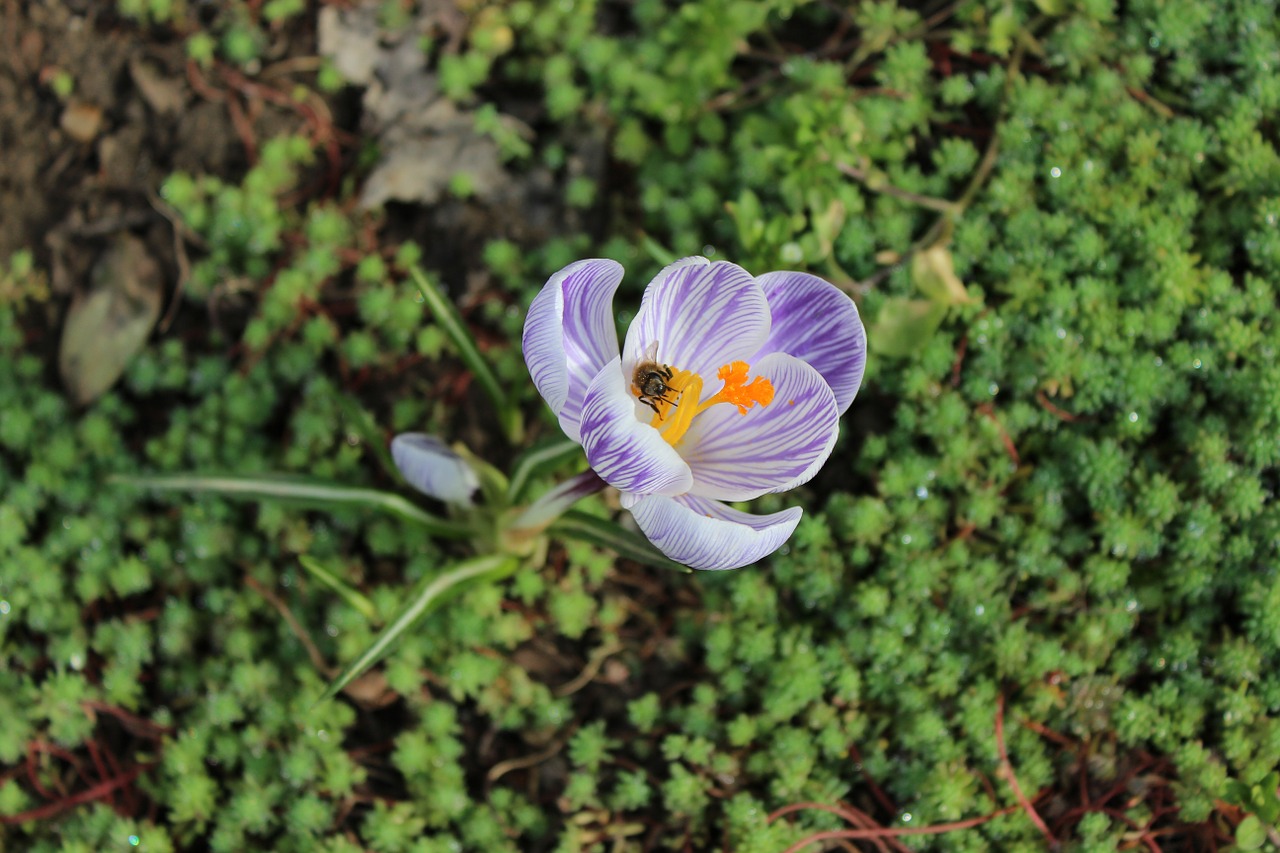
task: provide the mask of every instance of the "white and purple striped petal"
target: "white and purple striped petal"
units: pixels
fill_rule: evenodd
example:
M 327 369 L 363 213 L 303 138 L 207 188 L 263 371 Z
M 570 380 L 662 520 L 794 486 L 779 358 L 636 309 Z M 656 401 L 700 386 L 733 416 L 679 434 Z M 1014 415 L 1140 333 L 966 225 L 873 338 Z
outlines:
M 623 354 L 623 365 L 630 371 L 639 362 L 648 358 L 702 375 L 714 377 L 717 369 L 735 360 L 746 360 L 769 338 L 770 318 L 767 300 L 758 281 L 739 266 L 724 261 L 712 262 L 700 257 L 681 259 L 663 269 L 646 288 L 640 309 L 627 332 Z
M 630 508 L 641 529 L 654 545 L 671 559 L 695 569 L 706 570 L 726 570 L 740 568 L 771 554 L 786 542 L 801 518 L 802 510 L 796 507 L 765 516 L 750 515 L 712 500 L 686 495 L 674 498 L 655 495 L 641 499 Z
M 833 390 L 840 414 L 847 410 L 855 397 L 863 377 L 866 355 L 866 335 L 856 306 L 849 296 L 828 282 L 811 274 L 796 272 L 771 272 L 758 277 L 767 297 L 772 318 L 771 334 L 756 357 L 772 352 L 784 352 L 802 359 L 817 369 Z
M 714 405 L 697 417 L 680 443 L 680 452 L 690 466 L 693 476 L 692 494 L 718 500 L 748 500 L 767 493 L 786 490 L 809 480 L 829 457 L 838 435 L 839 411 L 832 391 L 818 371 L 803 360 L 784 353 L 771 353 L 751 365 L 752 374 L 768 378 L 774 386 L 774 396 L 770 405 L 753 407 L 744 414 L 731 404 Z
M 583 399 L 589 383 L 618 352 L 618 341 L 611 301 L 623 277 L 623 268 L 616 262 L 605 259 L 589 259 L 573 263 L 556 273 L 533 300 L 526 319 L 522 343 L 525 360 L 536 387 L 556 415 L 564 432 L 578 442 Z
M 580 440 L 592 469 L 610 485 L 625 493 L 671 495 L 684 494 L 692 485 L 693 481 L 689 466 L 675 449 L 664 440 L 659 432 L 636 418 L 635 398 L 629 392 L 630 380 L 622 371 L 620 357 L 615 355 L 593 380 L 586 393 L 582 411 Z
M 392 458 L 407 482 L 420 492 L 443 502 L 470 505 L 474 492 L 479 488 L 479 481 L 475 472 L 462 457 L 436 437 L 420 433 L 406 433 L 395 436 L 391 443 Z

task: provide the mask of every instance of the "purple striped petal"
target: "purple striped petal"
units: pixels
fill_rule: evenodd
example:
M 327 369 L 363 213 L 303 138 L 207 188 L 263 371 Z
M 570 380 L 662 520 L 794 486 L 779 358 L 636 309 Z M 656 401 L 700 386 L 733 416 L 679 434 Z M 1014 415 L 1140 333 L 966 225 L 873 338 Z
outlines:
M 673 495 L 685 493 L 693 483 L 688 465 L 673 448 L 663 440 L 659 432 L 637 418 L 636 401 L 629 391 L 630 379 L 622 372 L 620 356 L 615 355 L 593 380 L 586 393 L 581 417 L 581 441 L 592 469 L 610 485 L 625 493 Z
M 742 512 L 715 501 L 688 495 L 678 497 L 650 496 L 636 502 L 630 509 L 640 528 L 656 547 L 671 559 L 695 569 L 706 570 L 724 570 L 740 568 L 771 554 L 786 542 L 801 518 L 802 510 L 797 506 L 774 514 L 759 516 Z
M 769 337 L 756 357 L 772 352 L 784 352 L 802 359 L 817 369 L 833 390 L 840 415 L 847 410 L 855 397 L 863 377 L 866 357 L 866 335 L 856 306 L 849 296 L 821 278 L 802 272 L 771 272 L 757 278 L 766 293 L 772 317 L 772 329 Z
M 407 482 L 416 489 L 431 497 L 444 502 L 471 505 L 472 496 L 479 486 L 478 476 L 461 456 L 436 437 L 420 433 L 406 433 L 395 436 L 391 444 L 391 452 L 394 462 Z
M 767 407 L 755 406 L 743 414 L 732 404 L 718 404 L 697 416 L 678 448 L 693 472 L 692 494 L 719 500 L 748 500 L 770 492 L 784 491 L 809 480 L 829 457 L 838 435 L 839 413 L 832 390 L 817 370 L 797 357 L 773 352 L 751 365 L 751 376 L 767 377 L 774 386 L 774 398 Z
M 714 378 L 717 369 L 735 360 L 746 360 L 769 338 L 770 320 L 767 300 L 757 280 L 737 265 L 722 261 L 712 263 L 700 256 L 676 261 L 660 272 L 647 287 L 639 311 L 627 332 L 623 364 L 630 371 L 642 360 L 653 358 L 662 363 Z
M 535 385 L 558 418 L 563 431 L 574 441 L 579 441 L 583 399 L 589 383 L 618 352 L 618 337 L 612 310 L 613 296 L 623 277 L 623 268 L 616 262 L 604 259 L 589 259 L 573 263 L 553 275 L 532 302 L 525 324 L 522 343 L 525 360 Z

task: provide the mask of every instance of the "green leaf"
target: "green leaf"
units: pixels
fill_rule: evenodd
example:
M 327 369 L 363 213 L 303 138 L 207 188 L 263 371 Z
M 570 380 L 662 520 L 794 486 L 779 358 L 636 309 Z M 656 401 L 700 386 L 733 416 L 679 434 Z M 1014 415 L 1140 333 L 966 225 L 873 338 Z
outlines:
M 371 601 L 322 565 L 319 561 L 308 555 L 303 554 L 298 556 L 300 564 L 317 580 L 335 591 L 350 605 L 373 623 L 377 618 L 376 609 Z
M 745 189 L 740 195 L 738 200 L 724 203 L 726 209 L 735 222 L 740 240 L 745 250 L 751 253 L 765 232 L 764 212 L 757 195 L 749 189 Z
M 448 597 L 475 583 L 500 580 L 511 574 L 520 564 L 515 558 L 502 555 L 488 555 L 470 559 L 439 575 L 424 582 L 408 604 L 376 638 L 370 647 L 340 673 L 329 686 L 319 701 L 329 700 L 382 658 L 394 642 L 420 618 L 445 601 Z
M 297 505 L 318 508 L 349 507 L 367 507 L 382 510 L 419 525 L 435 535 L 454 538 L 464 538 L 472 534 L 469 528 L 429 514 L 398 494 L 365 488 L 355 488 L 316 479 L 287 475 L 256 475 L 157 474 L 153 475 L 113 475 L 108 482 L 156 491 L 211 492 L 234 498 L 285 502 Z
M 664 246 L 648 234 L 641 234 L 640 239 L 641 248 L 656 262 L 664 266 L 674 262 L 676 256 L 673 251 Z
M 1263 821 L 1270 824 L 1275 824 L 1280 815 L 1280 772 L 1272 771 L 1257 785 L 1258 791 L 1254 798 L 1257 805 L 1257 812 Z
M 568 439 L 528 450 L 521 454 L 514 463 L 507 493 L 511 501 L 518 501 L 529 484 L 530 479 L 539 472 L 550 469 L 582 453 L 581 447 L 575 442 Z
M 1260 848 L 1265 842 L 1267 838 L 1267 829 L 1260 819 L 1255 815 L 1250 814 L 1245 817 L 1236 828 L 1235 836 L 1238 847 L 1243 850 L 1254 850 Z
M 668 558 L 655 548 L 648 540 L 609 521 L 575 510 L 569 510 L 547 528 L 549 534 L 578 539 L 612 550 L 620 556 L 659 568 L 676 570 L 685 573 L 692 573 L 691 569 Z
M 911 269 L 911 277 L 918 289 L 932 301 L 948 306 L 967 303 L 971 301 L 963 283 L 955 274 L 951 252 L 943 246 L 937 245 L 916 253 L 912 260 Z
M 1007 5 L 992 16 L 988 32 L 988 48 L 991 52 L 1003 57 L 1008 55 L 1011 50 L 1018 31 L 1018 22 L 1011 5 Z
M 870 346 L 880 354 L 893 357 L 906 357 L 918 352 L 937 331 L 947 311 L 947 306 L 933 301 L 896 297 L 886 300 L 867 335 Z
M 363 440 L 365 445 L 382 467 L 397 483 L 403 478 L 390 455 L 389 446 L 371 413 L 360 405 L 356 399 L 345 394 L 339 394 L 337 400 L 340 408 L 348 421 L 348 426 Z
M 515 444 L 521 440 L 523 427 L 518 411 L 511 406 L 494 373 L 479 351 L 474 339 L 452 302 L 444 296 L 418 267 L 411 267 L 410 272 L 436 322 L 458 350 L 459 354 L 496 407 L 508 437 Z

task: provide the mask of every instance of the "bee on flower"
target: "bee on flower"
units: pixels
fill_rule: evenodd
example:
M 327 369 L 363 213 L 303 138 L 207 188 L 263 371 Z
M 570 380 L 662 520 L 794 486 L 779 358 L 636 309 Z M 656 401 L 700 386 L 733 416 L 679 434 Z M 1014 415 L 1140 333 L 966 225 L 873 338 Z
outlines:
M 602 259 L 580 260 L 555 273 L 532 302 L 524 329 L 522 351 L 534 382 L 568 436 L 584 448 L 589 465 L 601 479 L 621 492 L 622 502 L 654 545 L 671 559 L 697 569 L 734 569 L 754 562 L 782 547 L 803 514 L 798 506 L 765 516 L 748 514 L 725 504 L 792 489 L 814 477 L 834 448 L 841 417 L 857 394 L 865 368 L 866 336 L 854 301 L 827 281 L 803 272 L 771 272 L 755 278 L 733 263 L 692 256 L 669 265 L 650 282 L 620 350 L 611 302 L 624 274 L 619 263 Z

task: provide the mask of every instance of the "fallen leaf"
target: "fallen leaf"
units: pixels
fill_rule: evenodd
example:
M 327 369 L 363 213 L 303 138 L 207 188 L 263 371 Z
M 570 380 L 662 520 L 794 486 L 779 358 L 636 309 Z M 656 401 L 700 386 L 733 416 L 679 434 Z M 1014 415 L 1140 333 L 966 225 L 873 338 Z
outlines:
M 63 131 L 78 142 L 85 143 L 89 142 L 96 138 L 101 129 L 103 121 L 103 114 L 100 108 L 92 104 L 81 102 L 73 102 L 64 109 L 60 121 L 60 125 Z
M 65 386 L 76 405 L 85 405 L 100 396 L 118 380 L 128 363 L 145 343 L 159 316 L 163 290 L 160 268 L 139 239 L 127 233 L 116 239 L 94 266 L 89 291 L 75 298 L 67 314 L 60 343 L 59 370 Z
M 160 114 L 175 114 L 181 111 L 185 103 L 184 84 L 181 79 L 172 77 L 148 61 L 136 57 L 129 62 L 130 75 L 142 96 L 152 110 Z
M 477 130 L 472 112 L 459 108 L 443 95 L 415 33 L 430 32 L 446 11 L 429 3 L 420 8 L 418 18 L 401 33 L 385 33 L 377 23 L 378 5 L 368 3 L 345 9 L 326 7 L 319 16 L 319 50 L 350 83 L 367 87 L 362 97 L 364 134 L 376 141 L 381 158 L 366 180 L 360 198 L 361 207 L 378 207 L 391 200 L 432 205 L 452 189 L 455 179 L 463 178 L 471 194 L 484 201 L 511 184 L 502 166 L 499 148 L 491 137 Z M 524 129 L 510 116 L 499 119 L 518 134 Z
M 376 16 L 363 8 L 341 9 L 326 4 L 320 10 L 317 22 L 318 52 L 329 60 L 344 79 L 357 86 L 366 86 L 373 82 L 381 55 L 380 36 Z
M 341 691 L 365 710 L 376 710 L 384 708 L 398 700 L 400 696 L 389 684 L 385 675 L 382 671 L 371 670 L 353 680 Z

